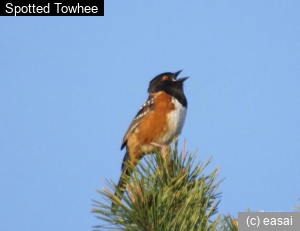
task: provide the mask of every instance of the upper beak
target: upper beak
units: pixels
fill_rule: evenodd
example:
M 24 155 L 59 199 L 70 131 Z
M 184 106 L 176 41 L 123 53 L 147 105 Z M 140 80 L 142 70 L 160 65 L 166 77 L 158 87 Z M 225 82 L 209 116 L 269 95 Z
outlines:
M 177 76 L 183 71 L 181 70 L 180 70 L 174 73 L 174 79 L 177 79 Z

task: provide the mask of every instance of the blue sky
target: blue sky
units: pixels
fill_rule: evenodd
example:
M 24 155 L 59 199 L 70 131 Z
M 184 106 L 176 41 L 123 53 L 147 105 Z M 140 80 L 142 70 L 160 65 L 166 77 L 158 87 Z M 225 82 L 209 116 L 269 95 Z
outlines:
M 190 76 L 184 86 L 189 105 L 185 126 L 179 140 L 180 146 L 187 138 L 187 148 L 191 153 L 198 149 L 197 159 L 205 160 L 213 154 L 213 160 L 207 171 L 220 166 L 220 179 L 225 178 L 220 187 L 222 197 L 219 212 L 235 214 L 246 209 L 272 211 L 290 211 L 299 204 L 300 190 L 300 64 L 300 2 L 295 0 L 236 1 L 155 1 L 147 2 L 131 1 L 105 1 L 105 17 L 1 17 L 0 48 L 0 230 L 44 230 L 91 230 L 91 227 L 100 223 L 90 212 L 93 199 L 102 200 L 95 190 L 103 187 L 105 179 L 118 180 L 124 151 L 120 151 L 121 142 L 128 125 L 147 96 L 148 82 L 156 75 L 166 71 L 174 72 L 183 69 L 181 76 Z

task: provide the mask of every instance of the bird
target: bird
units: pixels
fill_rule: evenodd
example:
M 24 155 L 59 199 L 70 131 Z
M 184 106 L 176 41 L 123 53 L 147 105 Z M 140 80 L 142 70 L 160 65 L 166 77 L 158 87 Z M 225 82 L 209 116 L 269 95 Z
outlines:
M 121 174 L 117 187 L 122 194 L 126 183 L 125 175 L 130 175 L 132 173 L 128 167 L 128 163 L 135 166 L 144 155 L 154 153 L 157 148 L 158 147 L 162 148 L 161 153 L 174 141 L 177 139 L 181 132 L 185 121 L 187 110 L 187 100 L 183 88 L 184 81 L 190 77 L 185 77 L 177 79 L 182 70 L 173 73 L 167 72 L 158 75 L 151 80 L 149 84 L 148 91 L 149 96 L 136 115 L 130 124 L 124 136 L 121 147 L 122 151 L 126 146 L 126 152 L 122 163 Z M 115 196 L 119 197 L 116 190 Z

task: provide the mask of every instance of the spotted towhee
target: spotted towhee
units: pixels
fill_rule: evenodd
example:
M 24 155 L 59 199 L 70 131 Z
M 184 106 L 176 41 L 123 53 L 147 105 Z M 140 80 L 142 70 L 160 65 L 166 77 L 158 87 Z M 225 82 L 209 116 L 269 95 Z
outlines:
M 183 91 L 183 83 L 188 77 L 177 79 L 177 77 L 181 71 L 174 73 L 169 72 L 160 74 L 150 81 L 148 90 L 149 96 L 146 102 L 142 106 L 127 130 L 122 143 L 121 150 L 126 146 L 126 153 L 123 160 L 122 169 L 122 173 L 117 187 L 123 192 L 126 182 L 123 175 L 130 175 L 130 171 L 127 167 L 128 162 L 131 164 L 136 165 L 138 160 L 142 158 L 144 154 L 153 153 L 157 147 L 164 147 L 169 145 L 172 141 L 176 140 L 181 132 L 185 120 L 187 109 L 187 101 Z

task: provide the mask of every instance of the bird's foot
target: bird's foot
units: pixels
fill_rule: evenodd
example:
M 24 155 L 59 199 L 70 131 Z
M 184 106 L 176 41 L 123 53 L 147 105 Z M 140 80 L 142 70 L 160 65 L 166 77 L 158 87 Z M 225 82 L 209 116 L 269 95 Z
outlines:
M 161 148 L 163 147 L 163 145 L 153 142 L 151 142 L 151 146 L 152 145 L 156 147 Z
M 167 155 L 168 157 L 170 147 L 167 145 L 163 145 L 161 149 L 161 153 L 163 160 L 164 158 L 165 164 L 167 161 Z
M 160 148 L 161 150 L 160 152 L 165 163 L 166 163 L 167 157 L 169 153 L 170 147 L 169 145 L 163 145 L 152 142 L 151 144 L 156 147 Z

